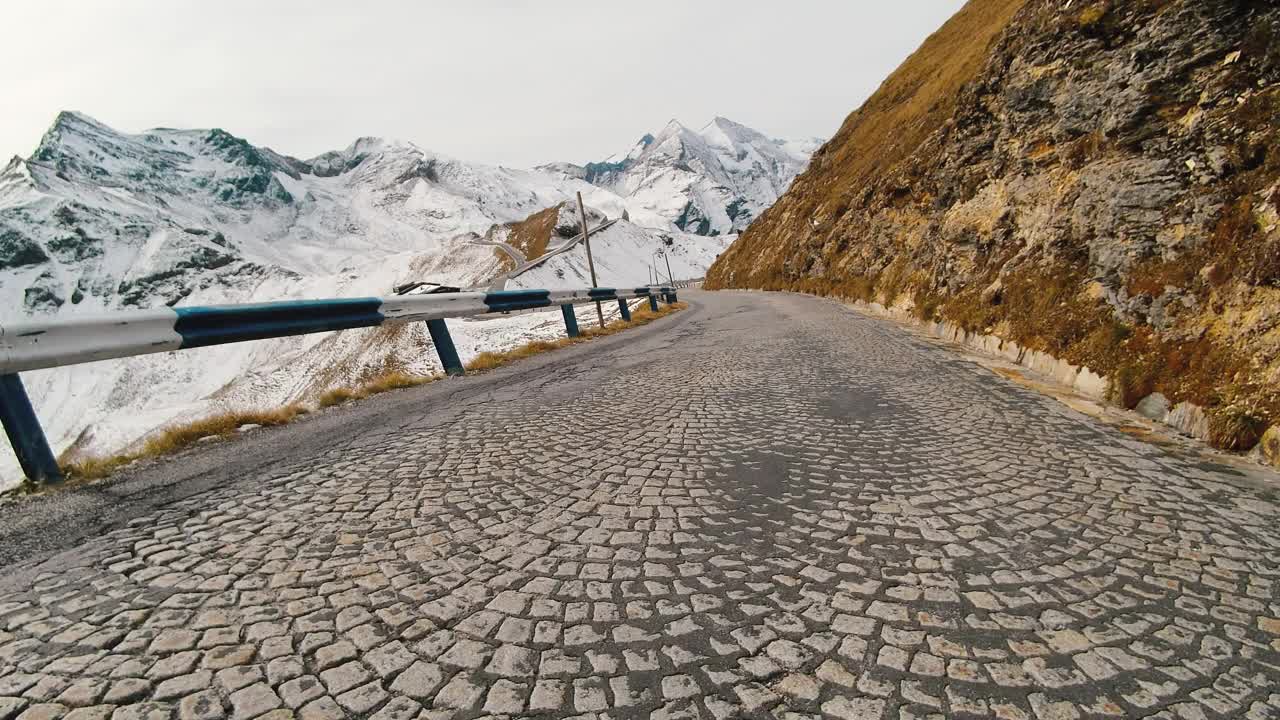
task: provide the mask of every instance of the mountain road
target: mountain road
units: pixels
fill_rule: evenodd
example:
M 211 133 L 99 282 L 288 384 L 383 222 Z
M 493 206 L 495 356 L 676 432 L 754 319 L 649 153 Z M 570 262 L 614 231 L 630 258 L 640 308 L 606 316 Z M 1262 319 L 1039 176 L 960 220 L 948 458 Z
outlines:
M 820 717 L 881 718 L 1277 717 L 1280 698 L 1280 488 L 1229 468 L 1140 441 L 917 337 L 831 301 L 782 293 L 680 291 L 690 308 L 648 325 L 485 373 L 383 395 L 133 469 L 110 481 L 32 497 L 0 508 L 0 718 L 138 719 L 587 717 L 640 718 Z

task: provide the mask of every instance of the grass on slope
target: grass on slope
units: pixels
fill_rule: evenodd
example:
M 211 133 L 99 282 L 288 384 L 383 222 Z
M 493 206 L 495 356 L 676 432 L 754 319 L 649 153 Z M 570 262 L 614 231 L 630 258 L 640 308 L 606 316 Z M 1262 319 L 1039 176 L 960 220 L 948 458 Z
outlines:
M 481 372 L 494 369 L 545 352 L 588 341 L 594 338 L 615 334 L 628 328 L 647 324 L 659 318 L 687 307 L 686 303 L 679 302 L 661 306 L 657 312 L 649 310 L 647 305 L 633 311 L 631 321 L 615 320 L 604 327 L 582 328 L 578 338 L 559 338 L 555 340 L 536 340 L 506 351 L 481 353 L 466 365 L 467 372 Z
M 139 449 L 107 456 L 93 456 L 60 462 L 63 473 L 68 482 L 91 480 L 104 477 L 121 467 L 136 461 L 171 454 L 206 438 L 234 436 L 241 427 L 248 425 L 275 426 L 285 425 L 311 411 L 305 404 L 296 403 L 272 410 L 241 410 L 210 416 L 188 423 L 172 426 L 161 430 L 145 441 Z M 439 379 L 443 375 L 417 376 L 392 371 L 354 387 L 333 389 L 323 394 L 316 404 L 322 408 L 392 390 L 425 384 Z
M 563 203 L 561 203 L 532 214 L 524 220 L 507 225 L 509 232 L 505 242 L 520 251 L 529 261 L 546 254 Z M 495 252 L 500 259 L 504 271 L 509 271 L 515 268 L 514 260 L 500 248 L 495 248 Z

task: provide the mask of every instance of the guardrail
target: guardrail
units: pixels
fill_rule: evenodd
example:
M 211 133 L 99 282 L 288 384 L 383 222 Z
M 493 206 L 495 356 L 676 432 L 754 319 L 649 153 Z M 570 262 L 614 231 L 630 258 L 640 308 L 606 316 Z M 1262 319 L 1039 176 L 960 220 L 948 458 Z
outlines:
M 676 288 L 666 285 L 631 289 L 595 288 L 576 290 L 524 290 L 289 301 L 215 306 L 197 306 L 121 312 L 44 321 L 0 322 L 0 419 L 27 479 L 47 484 L 62 479 L 59 468 L 18 373 L 103 360 L 247 341 L 424 320 L 445 373 L 456 376 L 465 373 L 444 319 L 556 306 L 560 306 L 569 337 L 579 333 L 572 305 L 617 300 L 623 319 L 630 320 L 629 298 L 648 298 L 651 309 L 657 311 L 659 298 L 675 303 Z

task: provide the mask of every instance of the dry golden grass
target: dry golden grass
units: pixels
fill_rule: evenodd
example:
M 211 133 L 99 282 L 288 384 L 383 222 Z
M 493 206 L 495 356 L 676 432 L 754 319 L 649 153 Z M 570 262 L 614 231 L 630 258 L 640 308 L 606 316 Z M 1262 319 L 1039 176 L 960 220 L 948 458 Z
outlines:
M 604 327 L 582 328 L 578 337 L 574 338 L 565 337 L 552 340 L 536 340 L 503 352 L 482 352 L 464 366 L 468 372 L 482 372 L 495 369 L 538 354 L 585 342 L 595 338 L 615 334 L 629 328 L 647 324 L 659 318 L 686 308 L 684 301 L 660 306 L 658 312 L 651 311 L 646 304 L 632 311 L 632 318 L 630 322 L 615 320 Z
M 267 426 L 285 425 L 309 411 L 302 404 L 292 404 L 278 409 L 262 411 L 236 411 L 208 417 L 192 422 L 163 429 L 147 440 L 139 450 L 107 456 L 82 458 L 64 463 L 62 468 L 65 476 L 73 480 L 84 480 L 104 477 L 120 467 L 139 460 L 172 453 L 207 437 L 225 437 L 233 435 L 239 427 L 252 424 Z
M 531 356 L 575 344 L 578 339 L 565 337 L 555 340 L 536 340 L 508 350 L 495 352 L 487 351 L 479 354 L 465 365 L 465 369 L 469 372 L 482 372 L 494 369 Z
M 63 472 L 70 482 L 91 480 L 104 477 L 123 466 L 136 461 L 171 454 L 204 438 L 233 436 L 239 428 L 247 425 L 278 426 L 287 424 L 310 411 L 306 405 L 295 403 L 277 409 L 233 411 L 166 428 L 146 440 L 140 449 L 107 456 L 92 456 L 61 462 Z M 398 372 L 389 372 L 371 379 L 353 388 L 335 388 L 321 395 L 316 404 L 322 408 L 392 390 L 422 385 L 439 379 L 443 375 L 419 376 Z
M 321 408 L 329 407 L 341 404 L 346 402 L 363 398 L 364 394 L 357 388 L 352 388 L 342 387 L 329 390 L 321 394 L 317 401 L 317 405 Z
M 1106 15 L 1109 9 L 1108 4 L 1104 2 L 1093 5 L 1082 10 L 1077 17 L 1078 23 L 1082 28 L 1085 28 L 1093 26 L 1100 22 Z

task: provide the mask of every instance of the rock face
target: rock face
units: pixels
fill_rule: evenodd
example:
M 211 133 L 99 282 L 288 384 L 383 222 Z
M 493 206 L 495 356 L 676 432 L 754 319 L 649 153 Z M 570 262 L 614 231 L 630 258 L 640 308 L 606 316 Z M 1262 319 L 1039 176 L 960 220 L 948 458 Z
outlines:
M 807 290 L 914 307 L 919 317 L 944 318 L 973 331 L 994 333 L 1109 375 L 1117 400 L 1130 407 L 1157 390 L 1173 404 L 1189 401 L 1206 409 L 1212 440 L 1221 447 L 1247 450 L 1280 415 L 1280 252 L 1276 187 L 1280 176 L 1280 9 L 1274 3 L 1224 0 L 1163 0 L 1060 2 L 1034 0 L 972 0 L 895 72 L 814 157 L 808 172 L 721 257 L 708 275 L 709 286 Z

